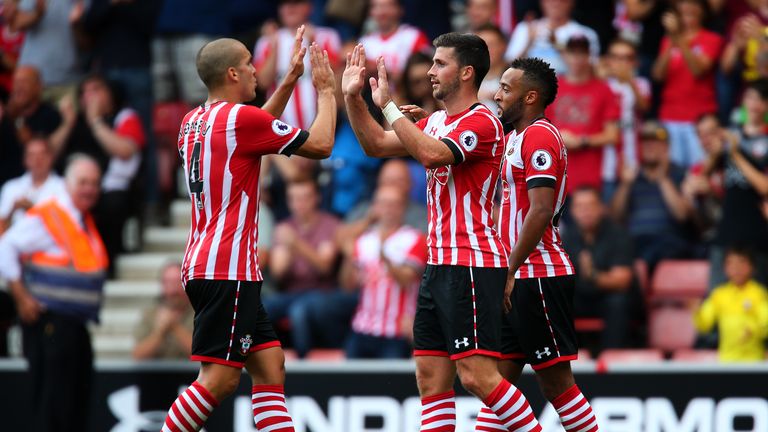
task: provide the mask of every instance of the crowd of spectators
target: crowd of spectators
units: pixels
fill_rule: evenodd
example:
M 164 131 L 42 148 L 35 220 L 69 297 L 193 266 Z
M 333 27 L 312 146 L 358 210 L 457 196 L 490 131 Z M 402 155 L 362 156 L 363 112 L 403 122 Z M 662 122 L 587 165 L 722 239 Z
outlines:
M 195 73 L 194 58 L 201 45 L 220 36 L 236 37 L 252 47 L 260 100 L 264 100 L 287 71 L 295 28 L 306 23 L 305 42 L 315 41 L 327 51 L 339 78 L 348 48 L 362 42 L 373 73 L 376 58 L 384 56 L 398 104 L 414 104 L 429 113 L 442 108 L 432 96 L 427 72 L 431 65 L 431 38 L 451 30 L 475 32 L 487 42 L 492 66 L 481 87 L 480 100 L 494 110 L 493 95 L 508 61 L 523 56 L 541 57 L 559 72 L 559 95 L 546 114 L 560 130 L 569 153 L 569 208 L 562 220 L 563 241 L 578 271 L 576 317 L 602 317 L 607 323 L 597 348 L 642 346 L 644 314 L 640 285 L 664 259 L 701 259 L 710 261 L 710 287 L 736 283 L 724 263 L 747 255 L 758 288 L 768 283 L 768 0 L 282 0 L 274 2 L 235 0 L 2 0 L 0 20 L 0 230 L 7 228 L 18 214 L 61 188 L 59 174 L 69 154 L 86 152 L 102 165 L 102 195 L 93 213 L 111 259 L 125 250 L 123 231 L 128 217 L 135 216 L 149 223 L 163 223 L 163 192 L 158 185 L 158 147 L 152 109 L 169 101 L 192 107 L 204 101 L 207 92 Z M 412 160 L 398 159 L 382 162 L 364 155 L 350 126 L 338 94 L 340 109 L 335 148 L 330 158 L 319 163 L 298 157 L 268 157 L 264 164 L 260 256 L 268 286 L 264 294 L 265 309 L 300 357 L 316 346 L 345 347 L 350 356 L 408 356 L 408 323 L 424 252 L 408 243 L 426 230 L 424 170 Z M 315 118 L 316 95 L 310 82 L 309 60 L 282 118 L 289 123 L 307 129 Z M 160 340 L 187 338 L 175 327 L 184 313 L 162 306 L 141 332 L 148 339 L 135 354 L 146 358 Z M 696 319 L 704 331 L 714 326 L 710 305 Z

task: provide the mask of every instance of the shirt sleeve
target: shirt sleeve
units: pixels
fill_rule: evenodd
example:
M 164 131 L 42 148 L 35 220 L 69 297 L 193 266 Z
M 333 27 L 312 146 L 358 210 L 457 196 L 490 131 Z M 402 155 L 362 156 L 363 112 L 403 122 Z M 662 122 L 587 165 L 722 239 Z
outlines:
M 0 239 L 0 277 L 10 281 L 16 281 L 21 279 L 21 256 L 27 254 L 40 251 L 46 251 L 55 246 L 55 242 L 50 236 L 41 219 L 36 216 L 28 215 L 13 225 Z
M 711 331 L 717 319 L 717 313 L 716 300 L 718 289 L 716 288 L 709 297 L 705 300 L 694 314 L 694 324 L 697 330 L 701 333 L 707 333 Z
M 8 182 L 0 190 L 0 219 L 5 219 L 11 215 L 11 211 L 13 207 L 13 202 L 8 185 Z
M 602 90 L 603 103 L 601 104 L 602 108 L 603 122 L 614 122 L 619 121 L 621 114 L 621 110 L 619 100 L 619 96 L 611 90 L 611 89 L 606 83 L 602 82 L 601 84 Z
M 701 53 L 709 59 L 714 61 L 719 59 L 721 51 L 723 47 L 723 40 L 718 34 L 711 33 L 707 38 L 702 41 L 701 46 Z
M 489 157 L 498 151 L 503 151 L 503 129 L 498 120 L 482 112 L 478 112 L 467 116 L 461 120 L 455 129 L 441 139 L 450 149 L 455 158 L 454 166 L 469 160 L 470 161 Z
M 237 115 L 235 128 L 238 146 L 242 145 L 247 151 L 257 155 L 276 154 L 291 155 L 304 144 L 309 136 L 308 132 L 289 125 L 274 117 L 266 111 L 256 107 L 246 105 L 241 107 Z
M 562 161 L 562 152 L 556 135 L 546 127 L 534 125 L 528 128 L 525 133 L 521 147 L 521 157 L 523 162 L 527 188 L 532 189 L 538 187 L 544 187 L 555 188 L 557 183 L 557 177 Z

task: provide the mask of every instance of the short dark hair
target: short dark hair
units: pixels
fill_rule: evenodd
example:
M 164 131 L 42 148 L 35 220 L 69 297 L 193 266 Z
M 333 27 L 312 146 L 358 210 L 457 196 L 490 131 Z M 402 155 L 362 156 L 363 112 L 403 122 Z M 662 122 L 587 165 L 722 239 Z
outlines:
M 619 37 L 614 39 L 609 43 L 608 48 L 610 51 L 610 48 L 616 45 L 622 45 L 626 46 L 630 48 L 636 53 L 638 50 L 638 45 L 635 43 L 627 39 L 622 37 Z
M 715 120 L 719 127 L 722 123 L 719 117 L 716 113 L 712 112 L 706 112 L 708 113 L 701 114 L 696 120 L 695 125 L 698 126 L 705 121 L 710 118 L 714 120 Z
M 544 104 L 544 109 L 548 106 L 555 100 L 558 89 L 558 82 L 556 73 L 550 64 L 539 58 L 527 58 L 518 58 L 512 61 L 509 68 L 517 69 L 523 71 L 523 79 L 526 85 L 538 91 Z
M 114 113 L 124 106 L 125 100 L 125 96 L 124 89 L 120 83 L 114 80 L 109 79 L 104 75 L 98 72 L 91 72 L 81 79 L 77 87 L 77 94 L 78 100 L 82 97 L 84 90 L 85 84 L 91 82 L 98 82 L 104 85 L 112 100 Z
M 751 265 L 755 266 L 755 257 L 754 253 L 752 249 L 744 245 L 739 244 L 735 244 L 728 247 L 725 253 L 725 257 L 732 255 L 739 256 L 745 258 Z
M 755 90 L 759 94 L 760 98 L 764 100 L 768 100 L 768 79 L 764 78 L 760 78 L 750 82 L 746 85 L 746 89 L 750 89 Z
M 440 35 L 434 39 L 433 44 L 436 48 L 442 47 L 453 48 L 460 67 L 469 66 L 473 67 L 475 74 L 474 85 L 479 89 L 482 82 L 490 68 L 490 56 L 487 45 L 484 40 L 475 34 L 453 32 Z

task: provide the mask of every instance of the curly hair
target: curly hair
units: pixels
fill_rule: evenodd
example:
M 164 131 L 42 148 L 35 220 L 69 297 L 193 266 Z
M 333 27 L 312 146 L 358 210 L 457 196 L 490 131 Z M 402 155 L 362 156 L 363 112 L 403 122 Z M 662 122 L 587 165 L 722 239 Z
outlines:
M 523 71 L 523 79 L 527 86 L 538 91 L 544 104 L 544 109 L 548 106 L 555 100 L 558 89 L 558 83 L 557 76 L 554 69 L 546 62 L 538 58 L 517 58 L 510 63 L 510 68 L 517 69 Z

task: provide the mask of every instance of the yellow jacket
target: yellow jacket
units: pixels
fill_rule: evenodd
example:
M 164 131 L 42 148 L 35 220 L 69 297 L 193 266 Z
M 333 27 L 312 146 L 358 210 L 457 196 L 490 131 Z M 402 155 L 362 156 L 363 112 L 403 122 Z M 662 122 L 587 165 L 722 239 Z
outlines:
M 719 333 L 719 357 L 721 361 L 760 361 L 765 359 L 765 347 L 764 342 L 768 334 L 768 292 L 765 287 L 752 280 L 742 287 L 738 287 L 734 284 L 729 282 L 715 288 L 707 299 L 695 314 L 694 321 L 696 328 L 701 332 L 710 332 L 717 322 Z

